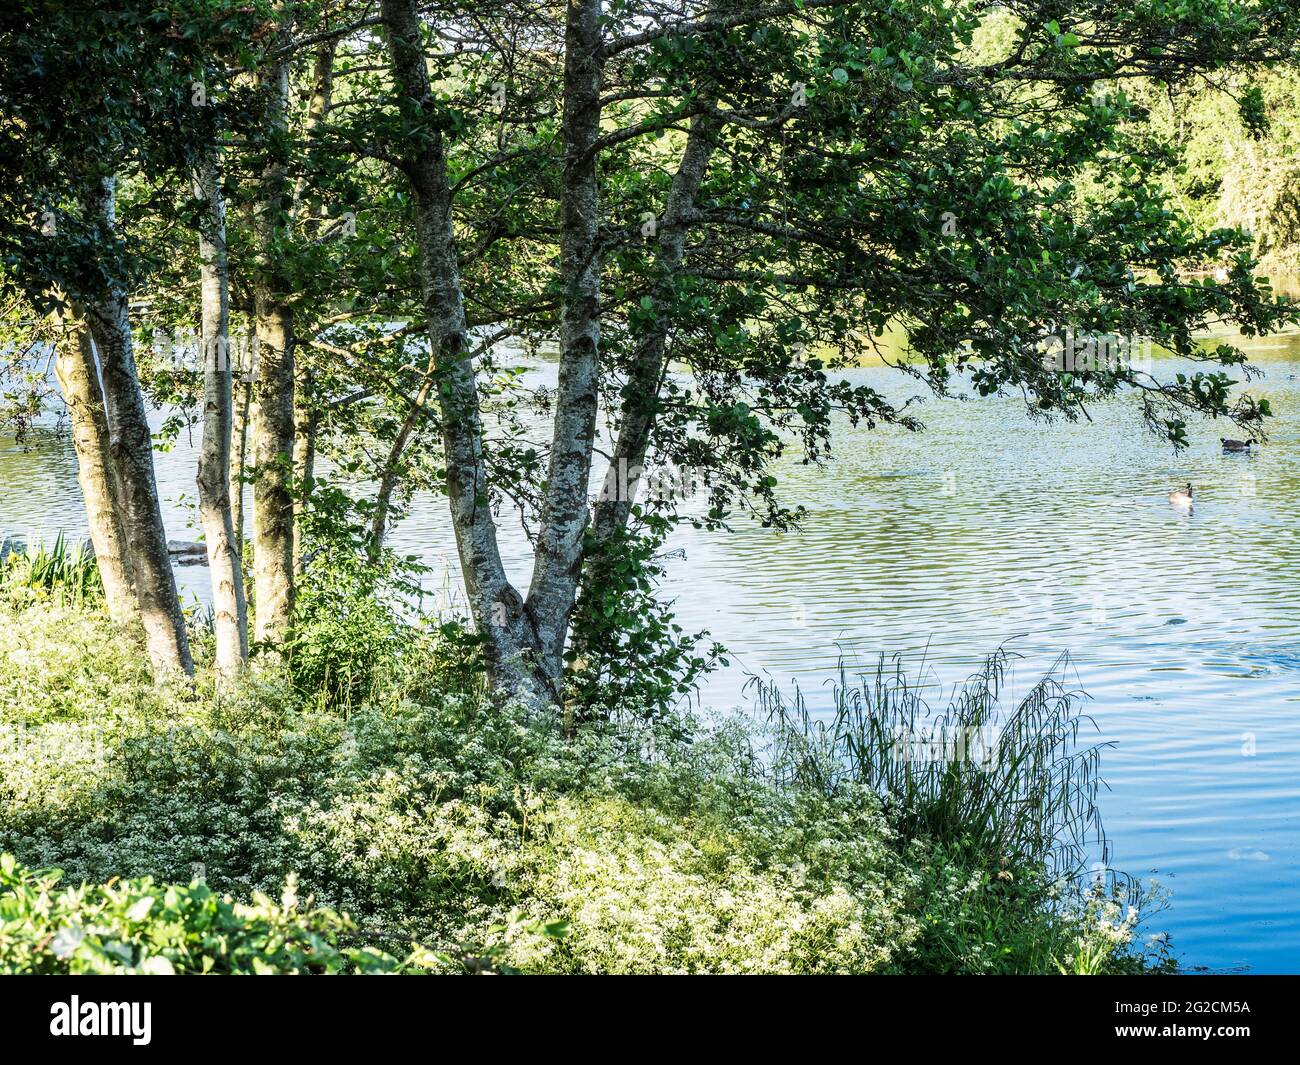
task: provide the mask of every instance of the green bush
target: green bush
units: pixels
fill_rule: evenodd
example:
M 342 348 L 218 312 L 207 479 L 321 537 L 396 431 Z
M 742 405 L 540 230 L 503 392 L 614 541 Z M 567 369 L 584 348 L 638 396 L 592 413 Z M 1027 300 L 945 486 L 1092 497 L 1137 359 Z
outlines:
M 250 903 L 238 903 L 229 895 L 220 896 L 201 882 L 161 886 L 148 877 L 93 886 L 60 889 L 61 871 L 34 872 L 19 865 L 11 854 L 0 854 L 0 973 L 47 974 L 256 974 L 388 974 L 434 972 L 475 974 L 519 972 L 505 962 L 505 937 L 525 937 L 541 943 L 563 940 L 568 928 L 562 923 L 543 925 L 511 914 L 505 923 L 488 928 L 491 944 L 460 944 L 448 952 L 434 952 L 415 944 L 402 960 L 375 948 L 340 945 L 357 932 L 353 922 L 327 908 L 314 908 L 310 898 L 300 906 L 296 876 L 290 875 L 278 903 L 256 891 Z
M 1158 936 L 1147 955 L 1136 956 L 1132 948 L 1139 916 L 1138 907 L 1129 904 L 1123 893 L 1097 886 L 1081 892 L 1068 881 L 1053 880 L 1031 867 L 990 868 L 962 851 L 932 843 L 918 844 L 915 864 L 921 871 L 917 897 L 918 934 L 911 952 L 895 966 L 894 972 L 935 974 L 1129 974 L 1170 969 L 1163 942 Z
M 383 667 L 399 653 L 402 645 L 402 630 L 388 605 L 369 595 L 356 596 L 329 594 L 318 589 L 305 593 L 298 608 L 297 625 L 289 649 L 290 675 L 301 693 L 313 695 L 323 706 L 350 707 L 360 704 L 373 695 Z
M 350 922 L 327 909 L 300 908 L 291 879 L 279 903 L 259 893 L 246 905 L 218 895 L 203 884 L 157 886 L 151 878 L 59 889 L 60 873 L 35 873 L 18 865 L 10 853 L 0 855 L 0 973 L 89 974 L 118 973 L 161 974 L 301 973 L 392 972 L 402 967 L 392 957 L 371 949 L 339 949 L 337 941 Z

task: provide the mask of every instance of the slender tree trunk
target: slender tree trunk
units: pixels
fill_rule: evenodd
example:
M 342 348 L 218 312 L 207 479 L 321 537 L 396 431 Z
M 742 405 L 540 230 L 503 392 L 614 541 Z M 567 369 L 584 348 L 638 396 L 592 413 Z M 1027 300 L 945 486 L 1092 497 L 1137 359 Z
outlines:
M 293 554 L 295 578 L 303 573 L 303 516 L 309 506 L 313 484 L 319 414 L 316 406 L 315 375 L 301 358 L 296 368 L 295 409 L 294 481 L 295 509 Z M 313 70 L 313 87 L 303 131 L 313 150 L 319 129 L 326 119 L 331 104 L 337 39 L 320 42 L 315 51 Z M 305 172 L 294 185 L 292 214 L 303 219 L 303 233 L 311 240 L 318 235 L 324 211 L 308 207 L 304 218 L 302 200 L 307 188 L 307 176 Z
M 309 506 L 314 477 L 318 416 L 315 408 L 314 375 L 306 368 L 298 367 L 295 391 L 294 422 L 294 450 L 293 492 L 294 498 L 293 554 L 293 570 L 296 578 L 302 575 L 304 567 L 302 535 L 303 531 L 303 516 Z
M 450 507 L 468 601 L 477 629 L 485 641 L 491 682 L 496 691 L 534 701 L 556 702 L 557 694 L 538 672 L 535 660 L 537 640 L 523 600 L 505 576 L 489 501 L 476 377 L 469 351 L 465 313 L 460 285 L 445 154 L 441 139 L 429 120 L 435 107 L 425 62 L 414 0 L 382 0 L 381 11 L 389 43 L 400 109 L 406 122 L 418 130 L 404 168 L 413 188 L 424 305 L 437 380 Z
M 229 479 L 233 414 L 232 373 L 229 336 L 229 282 L 225 222 L 225 205 L 217 154 L 214 148 L 206 157 L 195 179 L 195 196 L 206 204 L 200 231 L 202 348 L 204 355 L 204 417 L 197 478 L 199 513 L 207 547 L 213 594 L 217 671 L 227 678 L 236 675 L 244 665 L 248 651 L 246 607 L 241 560 L 235 536 Z
M 259 79 L 269 159 L 262 173 L 255 222 L 259 266 L 254 291 L 258 367 L 253 389 L 255 403 L 251 417 L 254 491 L 253 568 L 255 591 L 255 640 L 272 645 L 286 639 L 291 623 L 294 589 L 293 553 L 294 500 L 291 488 L 294 444 L 294 322 L 283 295 L 287 287 L 280 272 L 276 242 L 288 216 L 290 188 L 282 149 L 287 130 L 289 98 L 289 68 L 287 59 L 264 72 Z
M 78 462 L 78 478 L 85 504 L 90 534 L 110 616 L 117 625 L 132 624 L 139 616 L 126 540 L 121 521 L 122 508 L 112 466 L 109 430 L 92 340 L 84 323 L 76 322 L 70 328 L 76 335 L 73 343 L 61 342 L 55 369 L 69 413 L 74 447 Z
M 85 300 L 85 316 L 99 352 L 112 458 L 124 506 L 124 527 L 149 654 L 156 678 L 175 672 L 193 673 L 193 665 L 169 556 L 157 490 L 152 457 L 152 438 L 136 371 L 126 295 L 120 288 Z M 110 233 L 114 225 L 114 179 L 108 178 L 91 188 L 87 205 Z
M 630 471 L 642 469 L 646 459 L 662 381 L 666 368 L 668 328 L 671 317 L 666 308 L 671 301 L 673 280 L 683 264 L 688 228 L 685 219 L 692 212 L 713 151 L 717 124 L 711 117 L 696 116 L 658 228 L 655 267 L 658 278 L 654 300 L 658 313 L 652 316 L 652 324 L 638 340 L 622 397 L 621 427 L 609 465 L 616 481 L 620 468 Z M 598 548 L 627 524 L 637 483 L 629 475 L 626 495 L 602 499 L 596 504 L 592 538 Z
M 237 552 L 242 564 L 244 539 L 244 497 L 248 427 L 252 392 L 251 367 L 237 367 L 233 382 L 234 402 L 232 433 L 232 455 L 229 476 L 229 490 L 232 506 L 232 522 Z
M 254 400 L 251 415 L 253 506 L 253 568 L 256 602 L 255 639 L 260 643 L 278 643 L 288 635 L 293 605 L 293 549 L 294 501 L 291 489 L 294 440 L 293 407 L 293 328 L 290 310 L 265 292 L 258 297 L 257 339 L 260 364 L 253 388 Z
M 563 651 L 579 582 L 583 538 L 588 518 L 588 494 L 598 407 L 600 256 L 598 240 L 599 196 L 596 141 L 599 135 L 602 81 L 600 27 L 602 0 L 570 0 L 567 10 L 562 133 L 565 153 L 561 207 L 561 245 L 560 262 L 563 296 L 560 331 L 561 352 L 553 440 L 528 604 L 539 635 L 542 668 L 557 689 L 563 672 Z
M 401 460 L 428 402 L 434 383 L 435 366 L 431 363 L 426 371 L 422 382 L 409 410 L 392 443 L 383 468 L 376 497 L 376 505 L 371 527 L 373 557 L 378 557 L 386 537 L 393 496 L 399 482 L 402 468 Z
M 594 506 L 594 517 L 583 561 L 581 595 L 598 594 L 606 584 L 606 565 L 618 561 L 610 549 L 611 540 L 627 526 L 638 482 L 648 454 L 663 378 L 667 368 L 668 331 L 674 279 L 683 264 L 688 229 L 687 216 L 692 212 L 713 151 L 717 123 L 708 116 L 695 118 L 658 227 L 654 266 L 657 277 L 653 299 L 656 313 L 648 317 L 651 323 L 637 341 L 627 379 L 621 395 L 621 422 L 604 484 L 626 488 L 626 492 L 604 493 Z M 590 646 L 575 639 L 575 650 L 580 661 L 585 661 Z
M 337 40 L 329 39 L 318 44 L 315 50 L 313 64 L 312 93 L 309 99 L 303 131 L 311 149 L 318 150 L 318 134 L 327 117 L 332 101 Z M 292 213 L 296 217 L 303 217 L 302 199 L 308 188 L 308 177 L 305 171 L 294 184 Z M 323 211 L 308 209 L 304 221 L 304 229 L 308 236 L 314 238 L 317 234 Z

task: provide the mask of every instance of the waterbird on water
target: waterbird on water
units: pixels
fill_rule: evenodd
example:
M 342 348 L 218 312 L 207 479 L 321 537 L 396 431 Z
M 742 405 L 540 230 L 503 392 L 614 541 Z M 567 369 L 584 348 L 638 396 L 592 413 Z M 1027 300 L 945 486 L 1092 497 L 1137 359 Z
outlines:
M 1187 483 L 1185 490 L 1179 490 L 1169 493 L 1168 498 L 1170 503 L 1176 506 L 1184 507 L 1190 509 L 1193 504 L 1193 487 L 1191 483 Z
M 1248 440 L 1244 441 L 1226 438 L 1221 438 L 1221 444 L 1224 451 L 1232 453 L 1242 453 L 1250 451 L 1253 442 Z

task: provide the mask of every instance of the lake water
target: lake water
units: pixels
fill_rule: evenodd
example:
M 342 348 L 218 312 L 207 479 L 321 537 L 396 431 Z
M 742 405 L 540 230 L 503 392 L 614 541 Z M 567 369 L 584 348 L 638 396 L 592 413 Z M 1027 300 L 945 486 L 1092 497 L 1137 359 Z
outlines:
M 1132 402 L 1114 401 L 1094 408 L 1092 424 L 1036 424 L 1015 398 L 926 401 L 919 410 L 926 432 L 844 430 L 827 467 L 782 464 L 787 500 L 808 507 L 806 527 L 796 535 L 743 526 L 733 534 L 684 532 L 674 540 L 666 590 L 687 630 L 706 628 L 733 651 L 732 667 L 709 678 L 700 701 L 718 708 L 738 705 L 747 674 L 799 683 L 815 707 L 841 653 L 869 663 L 878 652 L 908 654 L 945 691 L 968 674 L 985 654 L 1007 641 L 1024 656 L 1015 671 L 1022 692 L 1065 650 L 1073 656 L 1075 683 L 1089 693 L 1100 738 L 1117 744 L 1103 756 L 1102 811 L 1117 868 L 1161 882 L 1171 893 L 1170 907 L 1155 918 L 1185 963 L 1220 971 L 1300 972 L 1300 335 L 1253 343 L 1253 356 L 1265 375 L 1250 386 L 1276 410 L 1268 445 L 1252 456 L 1225 456 L 1217 444 L 1226 427 L 1194 423 L 1191 448 L 1180 455 L 1143 432 Z M 24 453 L 0 438 L 0 533 L 84 529 L 70 443 L 45 437 Z M 427 497 L 394 532 L 392 543 L 444 571 L 454 553 L 444 507 Z M 156 459 L 171 537 L 189 539 L 195 451 L 185 441 Z M 921 393 L 921 386 L 883 366 L 850 374 L 895 398 Z M 522 533 L 508 529 L 503 544 L 515 580 L 525 583 L 530 567 Z M 1170 507 L 1165 494 L 1191 480 L 1198 504 L 1190 516 Z M 205 568 L 178 570 L 185 595 L 207 598 Z

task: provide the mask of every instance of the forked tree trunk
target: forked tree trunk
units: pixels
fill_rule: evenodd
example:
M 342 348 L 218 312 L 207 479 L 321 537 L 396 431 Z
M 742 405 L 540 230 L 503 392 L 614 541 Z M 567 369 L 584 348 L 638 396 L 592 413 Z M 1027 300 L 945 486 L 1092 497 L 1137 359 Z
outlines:
M 558 695 L 539 671 L 536 656 L 538 641 L 521 597 L 505 576 L 488 498 L 488 482 L 482 447 L 482 430 L 475 372 L 470 355 L 451 215 L 451 200 L 443 142 L 432 122 L 434 103 L 425 62 L 414 0 L 381 0 L 382 19 L 388 38 L 400 110 L 405 121 L 419 130 L 403 168 L 413 188 L 424 307 L 437 381 L 447 475 L 448 497 L 467 598 L 478 631 L 485 641 L 491 683 L 497 692 L 537 702 L 555 702 Z
M 232 369 L 229 335 L 229 287 L 224 198 L 216 149 L 211 150 L 195 178 L 195 194 L 205 205 L 200 230 L 202 351 L 204 359 L 204 416 L 197 478 L 199 513 L 207 548 L 212 587 L 217 671 L 228 678 L 238 674 L 248 655 L 246 607 L 241 560 L 236 541 L 230 491 L 230 465 L 233 416 Z
M 158 497 L 152 455 L 152 439 L 136 370 L 126 294 L 119 288 L 85 299 L 84 314 L 99 352 L 112 461 L 120 489 L 124 515 L 123 523 L 134 579 L 134 585 L 153 670 L 157 678 L 176 672 L 193 673 L 193 665 L 171 565 Z M 86 205 L 108 232 L 113 232 L 115 180 L 108 178 L 90 188 Z
M 75 322 L 69 328 L 76 333 L 70 344 L 66 333 L 54 368 L 69 412 L 74 448 L 78 463 L 78 478 L 86 509 L 90 534 L 110 616 L 117 625 L 133 624 L 139 616 L 125 534 L 121 522 L 122 509 L 112 467 L 109 431 L 92 341 L 84 322 Z
M 289 94 L 289 68 L 287 59 L 267 70 L 259 78 L 269 156 L 261 177 L 255 224 L 258 251 L 257 278 L 254 291 L 258 367 L 253 388 L 252 435 L 254 511 L 253 534 L 255 601 L 255 638 L 258 643 L 281 643 L 290 631 L 294 591 L 293 552 L 294 501 L 291 487 L 294 445 L 294 337 L 292 312 L 282 296 L 287 287 L 280 271 L 276 239 L 288 216 L 290 188 L 282 147 L 287 129 Z
M 588 497 L 598 405 L 600 279 L 602 266 L 599 244 L 599 195 L 596 142 L 600 132 L 602 71 L 600 30 L 601 0 L 570 0 L 567 10 L 562 134 L 565 154 L 561 203 L 560 271 L 563 296 L 560 331 L 560 361 L 552 446 L 528 604 L 540 641 L 541 666 L 557 690 L 563 673 L 563 652 L 580 577 L 582 546 L 588 518 Z

